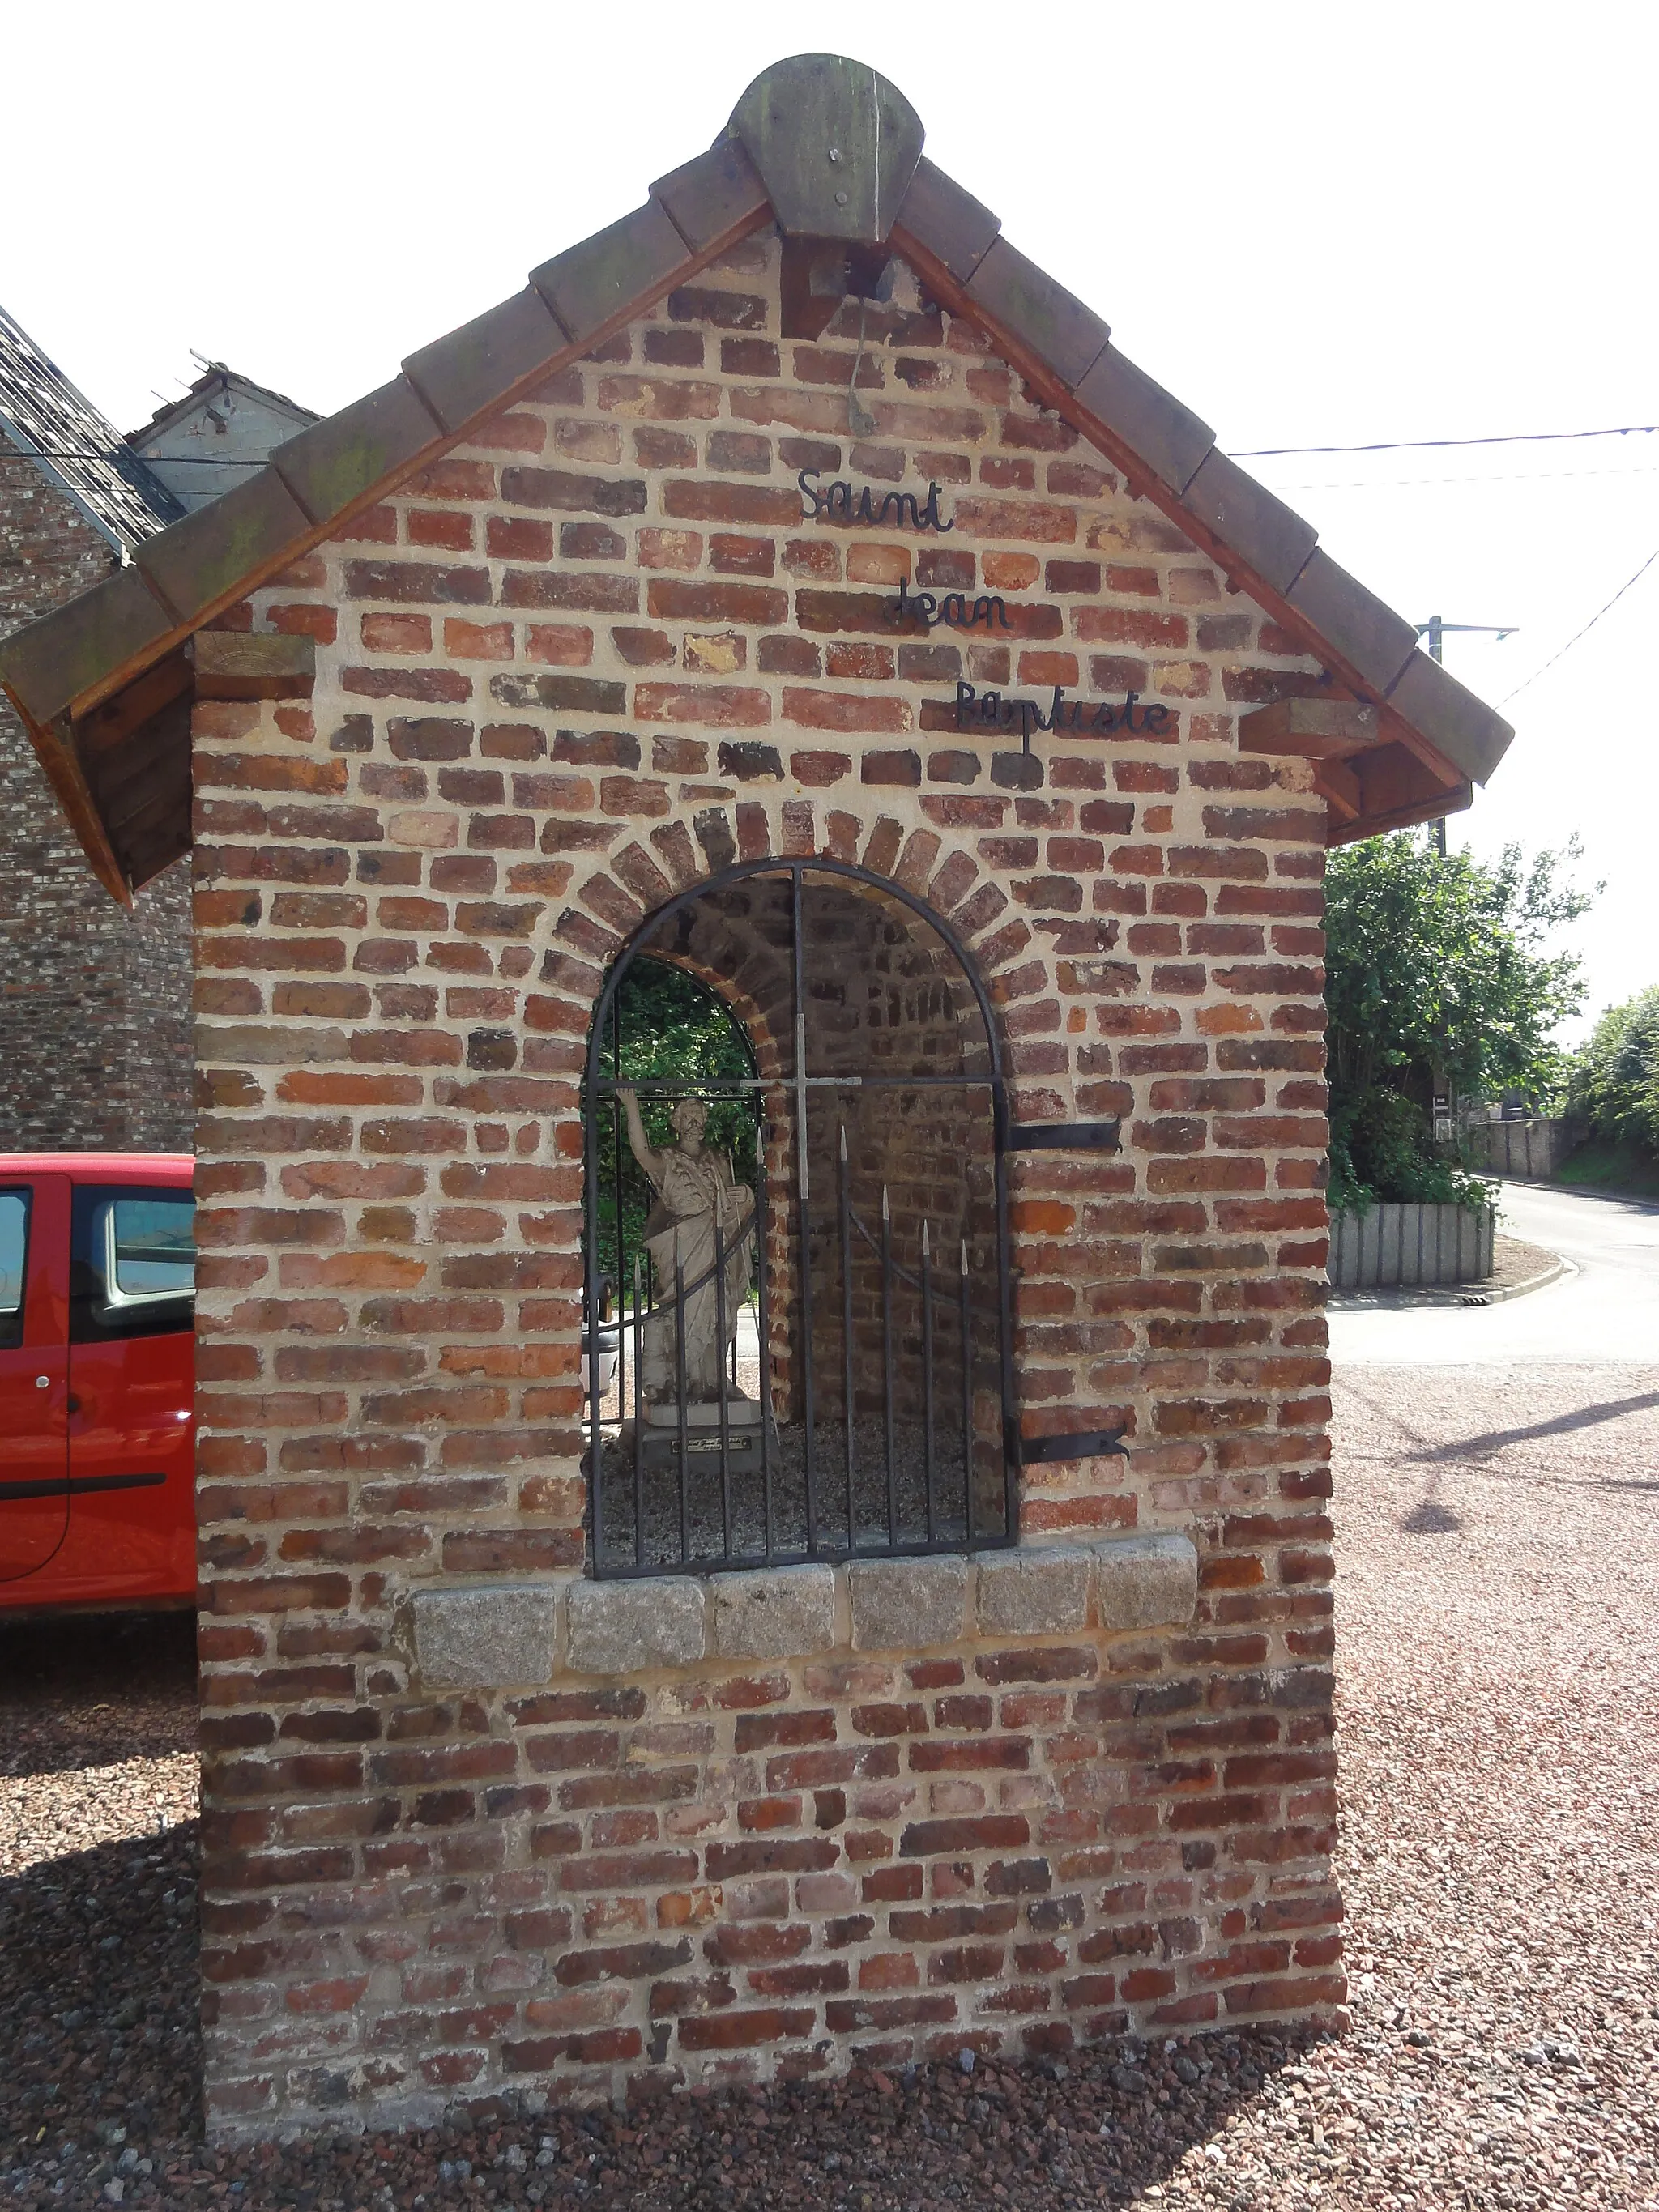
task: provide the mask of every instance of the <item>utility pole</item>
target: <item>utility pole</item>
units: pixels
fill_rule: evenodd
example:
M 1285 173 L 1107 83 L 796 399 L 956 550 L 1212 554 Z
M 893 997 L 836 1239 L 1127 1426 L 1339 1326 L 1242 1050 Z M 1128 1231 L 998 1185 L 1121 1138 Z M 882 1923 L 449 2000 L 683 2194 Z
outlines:
M 1500 641 L 1516 633 L 1519 626 L 1481 625 L 1447 623 L 1439 615 L 1434 615 L 1427 622 L 1415 625 L 1419 637 L 1426 637 L 1431 657 L 1437 663 L 1443 663 L 1443 638 L 1447 632 L 1490 634 Z M 1443 817 L 1432 822 L 1431 829 L 1437 852 L 1443 858 L 1447 851 L 1447 820 Z

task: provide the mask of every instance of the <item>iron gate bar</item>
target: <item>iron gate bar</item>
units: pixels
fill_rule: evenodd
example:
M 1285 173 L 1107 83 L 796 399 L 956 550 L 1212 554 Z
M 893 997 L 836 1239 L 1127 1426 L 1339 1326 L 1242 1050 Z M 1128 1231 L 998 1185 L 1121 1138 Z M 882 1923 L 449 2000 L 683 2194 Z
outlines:
M 723 1546 L 728 1556 L 734 1547 L 732 1513 L 728 1399 L 726 1355 L 726 1321 L 725 1255 L 723 1233 L 717 1215 L 714 1232 L 717 1340 L 720 1348 L 719 1425 Z
M 960 1295 L 961 1358 L 963 1386 L 963 1440 L 964 1498 L 964 1522 L 968 1550 L 972 1550 L 973 1384 L 969 1282 L 966 1237 L 961 1243 Z M 1008 1415 L 1005 1406 L 1005 1424 Z
M 855 1532 L 854 1487 L 854 1430 L 855 1409 L 854 1352 L 854 1324 L 849 1164 L 844 1123 L 839 1132 L 838 1207 L 842 1284 L 842 1317 L 844 1382 L 844 1440 L 847 1522 L 849 1544 Z
M 812 1564 L 842 1564 L 872 1559 L 939 1556 L 961 1557 L 963 1548 L 961 1540 L 952 1537 L 929 1542 L 924 1538 L 901 1541 L 896 1546 L 883 1544 L 824 1548 L 811 1554 L 801 1548 L 777 1552 L 769 1557 L 763 1552 L 746 1552 L 726 1557 L 713 1554 L 695 1557 L 693 1564 L 698 1576 Z M 672 1564 L 652 1563 L 640 1568 L 631 1564 L 607 1565 L 599 1580 L 658 1579 L 676 1571 Z M 980 1540 L 975 1548 L 981 1550 L 1010 1548 L 1007 1540 Z
M 770 1077 L 729 1078 L 710 1076 L 654 1081 L 645 1079 L 624 1085 L 643 1097 L 698 1096 L 713 1091 L 740 1092 L 797 1089 L 798 1078 L 781 1074 Z M 989 1073 L 939 1076 L 921 1074 L 892 1076 L 845 1074 L 805 1077 L 799 1080 L 808 1089 L 913 1089 L 933 1086 L 951 1088 L 990 1087 L 1000 1079 Z M 602 1097 L 617 1087 L 617 1079 L 599 1073 L 594 1079 L 594 1091 Z M 1036 1127 L 1073 1125 L 1017 1125 Z
M 675 1233 L 676 1345 L 676 1376 L 678 1402 L 677 1433 L 681 1564 L 688 1564 L 690 1553 L 689 1488 L 684 1273 L 680 1260 L 678 1229 Z
M 889 1548 L 897 1542 L 898 1522 L 893 1372 L 892 1280 L 891 1225 L 888 1185 L 882 1185 L 882 1228 L 881 1248 L 883 1333 L 883 1378 Z M 854 1534 L 849 1527 L 849 1542 Z
M 763 1111 L 757 1131 L 757 1253 L 759 1256 L 757 1312 L 758 1369 L 763 1511 L 764 1559 L 769 1565 L 774 1559 L 775 1541 L 770 1448 L 771 1424 L 770 1352 L 768 1296 L 769 1223 L 766 1156 L 769 1134 Z
M 622 1109 L 613 1096 L 612 1105 L 613 1202 L 615 1212 L 617 1242 L 617 1295 L 620 1298 L 623 1290 L 623 1176 L 620 1127 L 616 1118 Z M 620 1000 L 613 1003 L 611 1029 L 613 1081 L 620 1079 L 622 1009 Z M 625 1334 L 618 1329 L 619 1365 L 617 1382 L 619 1411 L 626 1400 L 626 1360 L 621 1351 Z
M 796 1103 L 797 1194 L 799 1227 L 799 1268 L 805 1498 L 809 1554 L 817 1553 L 812 1340 L 813 1334 L 810 1241 L 810 1185 L 808 1146 L 801 872 L 798 868 L 791 872 L 792 932 L 792 976 Z
M 988 1089 L 993 1121 L 993 1188 L 1004 1472 L 1002 1534 L 985 1541 L 1006 1547 L 1018 1540 L 1018 1479 L 1023 1457 L 1014 1394 L 1012 1280 L 1008 1253 L 1006 1155 L 1012 1144 L 1000 1037 L 988 992 L 964 945 L 947 921 L 903 886 L 858 865 L 818 857 L 788 861 L 769 857 L 737 864 L 672 897 L 643 920 L 605 975 L 590 1030 L 582 1082 L 587 1134 L 586 1303 L 589 1316 L 597 1310 L 600 1287 L 597 1110 L 621 1086 L 619 993 L 634 961 L 673 919 L 701 901 L 754 877 L 790 880 L 795 1066 L 792 1076 L 646 1081 L 629 1086 L 644 1097 L 763 1094 L 786 1087 L 794 1092 L 799 1196 L 797 1240 L 800 1272 L 802 1411 L 808 1544 L 805 1553 L 777 1549 L 773 1471 L 769 1314 L 769 1129 L 763 1106 L 757 1129 L 756 1182 L 761 1452 L 764 1527 L 763 1553 L 732 1553 L 730 1530 L 724 1558 L 696 1562 L 703 1571 L 829 1557 L 918 1556 L 958 1548 L 933 1536 L 933 1477 L 928 1477 L 929 1541 L 899 1542 L 890 1500 L 895 1455 L 889 1441 L 889 1543 L 883 1547 L 860 1547 L 849 1509 L 847 1550 L 827 1551 L 819 1538 L 817 1484 L 806 1109 L 811 1091 Z M 805 1063 L 803 890 L 806 878 L 860 885 L 913 913 L 945 945 L 972 992 L 984 1035 L 988 1071 L 950 1075 L 808 1075 Z M 641 1440 L 643 1310 L 636 1291 L 635 1307 L 635 1560 L 630 1567 L 607 1561 L 605 1540 L 603 1425 L 597 1357 L 590 1362 L 588 1421 L 594 1540 L 590 1572 L 608 1578 L 661 1571 L 646 1559 Z M 964 1548 L 985 1548 L 975 1528 L 973 1499 L 975 1359 L 966 1237 L 961 1240 L 960 1316 L 962 1349 Z M 690 1565 L 682 1270 L 677 1266 L 676 1326 L 682 1565 Z M 611 1135 L 617 1174 L 617 1227 L 618 1276 L 624 1257 L 620 1193 L 620 1123 L 613 1105 Z M 721 1355 L 721 1473 L 727 1474 L 728 1418 Z M 1020 1125 L 1022 1140 L 1032 1128 L 1106 1129 L 1100 1125 Z M 617 1376 L 618 1417 L 625 1403 L 625 1362 Z M 602 1047 L 611 1028 L 611 1072 L 605 1071 Z M 850 1492 L 852 1407 L 848 1413 Z
M 641 1291 L 641 1259 L 636 1252 L 634 1265 L 635 1366 L 634 1370 L 635 1406 L 633 1449 L 635 1526 L 635 1546 L 636 1565 L 643 1567 L 645 1525 L 642 1437 L 643 1406 L 641 1381 L 643 1315 Z M 621 1249 L 621 1207 L 617 1208 L 619 1262 Z M 620 1413 L 623 1401 L 619 1388 L 618 1409 Z M 598 1523 L 598 1509 L 596 1504 L 596 1531 Z
M 935 1540 L 933 1408 L 932 1266 L 928 1221 L 924 1218 L 921 1260 L 923 1341 L 925 1486 L 927 1530 L 929 1541 Z

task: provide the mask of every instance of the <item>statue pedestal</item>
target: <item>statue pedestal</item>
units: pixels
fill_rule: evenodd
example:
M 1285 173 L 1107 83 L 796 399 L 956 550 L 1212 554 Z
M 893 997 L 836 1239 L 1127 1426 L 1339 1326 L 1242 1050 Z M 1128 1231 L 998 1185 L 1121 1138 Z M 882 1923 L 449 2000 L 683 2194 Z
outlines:
M 688 1435 L 695 1435 L 701 1445 L 711 1435 L 717 1444 L 720 1422 L 720 1407 L 716 1402 L 688 1404 L 684 1412 Z M 726 1400 L 726 1413 L 728 1432 L 735 1436 L 738 1431 L 759 1429 L 763 1411 L 758 1402 L 735 1393 Z M 680 1409 L 674 1403 L 653 1402 L 646 1404 L 642 1413 L 647 1431 L 677 1435 L 680 1425 Z
M 763 1408 L 757 1401 L 734 1395 L 726 1402 L 726 1467 L 731 1474 L 750 1474 L 762 1468 Z M 647 1468 L 674 1468 L 679 1462 L 680 1410 L 676 1404 L 659 1402 L 646 1405 L 639 1434 L 641 1457 Z M 721 1463 L 720 1408 L 718 1404 L 696 1403 L 685 1407 L 685 1457 L 689 1470 L 719 1472 Z

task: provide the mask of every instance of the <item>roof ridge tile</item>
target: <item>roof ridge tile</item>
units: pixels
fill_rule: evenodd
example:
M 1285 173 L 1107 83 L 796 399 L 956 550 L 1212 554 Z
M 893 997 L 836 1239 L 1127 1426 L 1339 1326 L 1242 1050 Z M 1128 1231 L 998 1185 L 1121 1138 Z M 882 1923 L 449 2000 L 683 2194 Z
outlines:
M 388 474 L 410 462 L 428 447 L 444 442 L 447 430 L 410 379 L 402 375 L 276 447 L 270 463 L 313 526 L 329 521 L 368 495 Z
M 313 523 L 276 471 L 270 465 L 143 543 L 135 552 L 135 563 L 179 627 L 206 617 L 217 605 L 236 598 L 249 574 L 280 556 L 292 542 L 308 534 Z
M 1109 339 L 1109 327 L 1104 320 L 1000 234 L 986 249 L 965 289 L 970 303 L 985 310 L 1002 329 L 1028 345 L 1068 390 L 1074 390 L 1103 352 Z
M 550 307 L 574 343 L 599 338 L 613 321 L 640 312 L 670 288 L 675 276 L 695 258 L 661 204 L 651 201 L 531 271 L 530 283 Z
M 540 292 L 531 285 L 405 358 L 402 370 L 435 418 L 452 436 L 468 423 L 501 406 L 507 395 L 530 380 L 572 342 L 568 332 Z

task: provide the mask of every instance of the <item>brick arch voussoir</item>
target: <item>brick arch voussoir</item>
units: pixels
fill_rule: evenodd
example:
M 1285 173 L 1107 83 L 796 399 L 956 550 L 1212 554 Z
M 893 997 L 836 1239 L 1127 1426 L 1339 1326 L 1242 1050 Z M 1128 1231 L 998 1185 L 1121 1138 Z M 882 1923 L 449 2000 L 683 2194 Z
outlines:
M 603 974 L 657 910 L 740 862 L 820 857 L 858 866 L 918 898 L 948 924 L 977 966 L 998 1017 L 1003 1004 L 997 977 L 1030 944 L 1030 931 L 1008 919 L 1009 899 L 969 848 L 929 827 L 911 826 L 883 811 L 859 812 L 805 799 L 765 801 L 747 799 L 700 806 L 689 823 L 677 817 L 605 852 L 570 890 L 570 901 L 551 929 L 556 940 L 580 937 L 589 1018 Z M 767 1004 L 770 994 L 744 981 L 732 964 L 706 962 L 689 943 L 655 956 L 673 958 L 716 993 L 750 1032 L 763 1073 L 781 1066 L 785 1045 Z M 914 909 L 895 898 L 889 911 L 914 922 Z

